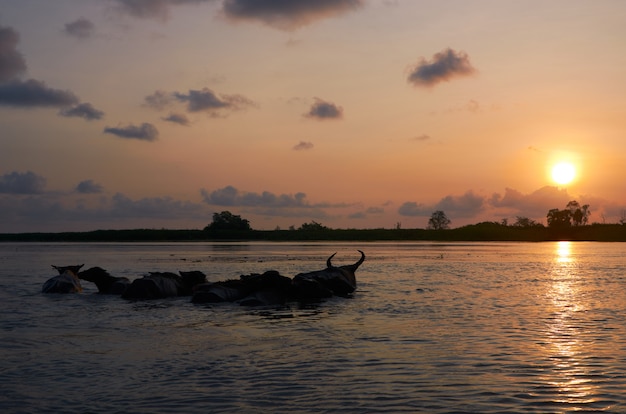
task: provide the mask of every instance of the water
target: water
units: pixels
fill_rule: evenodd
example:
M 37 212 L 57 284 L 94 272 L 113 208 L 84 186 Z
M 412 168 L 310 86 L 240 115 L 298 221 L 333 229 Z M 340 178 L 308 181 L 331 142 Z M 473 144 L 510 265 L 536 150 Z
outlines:
M 619 243 L 272 243 L 0 244 L 0 300 L 2 312 L 0 339 L 0 411 L 4 413 L 266 413 L 374 413 L 379 412 L 482 413 L 626 412 L 626 245 Z M 357 272 L 358 290 L 352 299 L 333 298 L 315 306 L 244 308 L 234 304 L 194 305 L 186 298 L 139 302 L 94 294 L 95 287 L 85 281 L 83 294 L 41 295 L 41 284 L 54 273 L 51 264 L 101 266 L 115 275 L 136 278 L 149 271 L 203 270 L 212 281 L 275 268 L 285 275 L 324 268 L 326 258 L 337 250 L 334 265 L 353 263 L 360 257 L 356 249 L 364 250 L 368 258 Z

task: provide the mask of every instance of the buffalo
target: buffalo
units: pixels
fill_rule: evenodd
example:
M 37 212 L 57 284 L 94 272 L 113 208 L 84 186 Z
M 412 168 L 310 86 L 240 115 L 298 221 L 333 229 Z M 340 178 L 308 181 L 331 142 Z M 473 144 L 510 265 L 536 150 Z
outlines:
M 331 261 L 336 253 L 330 256 L 327 260 L 327 265 L 326 269 L 316 271 L 297 274 L 293 279 L 293 284 L 296 290 L 296 294 L 304 298 L 329 297 L 334 295 L 344 297 L 350 296 L 355 290 L 357 286 L 355 273 L 358 268 L 365 260 L 365 255 L 361 250 L 357 250 L 361 253 L 361 257 L 356 263 L 337 267 L 332 265 Z
M 58 271 L 59 275 L 52 277 L 45 282 L 42 287 L 42 293 L 78 293 L 83 291 L 78 275 L 79 271 L 85 264 L 81 265 L 65 266 L 58 266 L 52 265 L 52 267 Z
M 287 277 L 274 270 L 246 275 L 241 275 L 240 278 L 209 283 L 205 274 L 199 271 L 179 272 L 179 274 L 168 272 L 151 272 L 147 275 L 132 281 L 125 277 L 116 277 L 99 267 L 93 267 L 81 272 L 82 265 L 58 267 L 53 266 L 60 274 L 46 281 L 41 290 L 45 293 L 69 293 L 82 291 L 81 279 L 94 283 L 98 288 L 98 293 L 120 295 L 126 299 L 156 299 L 181 296 L 192 296 L 192 302 L 199 303 L 234 302 L 247 306 L 283 304 L 291 300 L 301 301 L 318 300 L 334 296 L 349 297 L 356 289 L 357 285 L 355 273 L 365 259 L 364 251 L 358 250 L 362 256 L 358 261 L 351 265 L 333 266 L 332 261 L 336 253 L 332 254 L 327 260 L 325 269 L 297 274 L 292 278 Z
M 338 266 L 332 266 L 332 260 L 336 253 L 328 257 L 326 269 L 310 272 L 297 274 L 293 279 L 281 275 L 273 269 L 262 274 L 255 273 L 248 275 L 243 275 L 236 279 L 201 284 L 196 286 L 192 298 L 192 302 L 199 303 L 236 302 L 240 304 L 249 306 L 282 304 L 289 300 L 302 301 L 313 301 L 334 296 L 349 297 L 356 289 L 356 279 L 355 272 L 365 259 L 365 254 L 359 250 L 361 257 L 355 264 Z
M 94 267 L 78 273 L 79 278 L 96 284 L 97 287 L 100 294 L 111 294 L 122 295 L 130 284 L 130 280 L 125 277 L 116 277 L 111 275 L 105 270 L 99 267 Z
M 270 270 L 261 274 L 255 273 L 247 275 L 241 275 L 239 279 L 232 279 L 228 280 L 202 284 L 195 287 L 191 302 L 200 303 L 237 302 L 242 305 L 249 306 L 283 304 L 291 294 L 291 284 L 292 280 L 288 277 L 280 275 L 276 270 Z
M 194 286 L 207 282 L 205 274 L 199 271 L 191 271 L 189 272 L 179 272 L 179 275 L 169 272 L 152 272 L 148 275 L 133 281 L 122 294 L 122 297 L 126 299 L 156 299 L 179 296 L 191 296 Z

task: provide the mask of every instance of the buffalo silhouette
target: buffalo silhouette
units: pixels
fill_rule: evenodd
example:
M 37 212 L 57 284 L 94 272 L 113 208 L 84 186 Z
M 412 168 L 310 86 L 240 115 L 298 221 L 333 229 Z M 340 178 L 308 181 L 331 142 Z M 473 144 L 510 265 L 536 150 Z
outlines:
M 190 296 L 194 286 L 206 282 L 206 275 L 199 271 L 191 271 L 189 272 L 179 272 L 179 275 L 169 272 L 152 272 L 148 275 L 133 281 L 122 294 L 122 297 L 126 299 L 156 299 L 179 296 Z
M 336 252 L 327 258 L 325 269 L 297 274 L 292 278 L 281 275 L 278 271 L 270 270 L 263 273 L 242 274 L 239 279 L 233 279 L 207 283 L 206 275 L 200 271 L 182 271 L 177 274 L 169 272 L 152 272 L 131 282 L 127 277 L 114 277 L 101 267 L 93 267 L 81 272 L 83 265 L 67 266 L 53 266 L 60 274 L 45 282 L 42 288 L 43 293 L 70 293 L 82 291 L 80 279 L 95 283 L 100 294 L 114 294 L 126 299 L 156 299 L 180 296 L 192 296 L 192 302 L 199 303 L 236 302 L 242 305 L 251 306 L 283 304 L 287 301 L 294 300 L 301 301 L 318 300 L 334 296 L 349 297 L 356 290 L 357 284 L 355 273 L 365 259 L 364 251 L 358 250 L 362 256 L 354 264 L 338 266 L 331 264 Z
M 361 257 L 355 264 L 338 266 L 332 266 L 332 260 L 336 253 L 327 258 L 327 267 L 322 270 L 297 274 L 293 279 L 281 275 L 273 269 L 262 274 L 255 273 L 248 275 L 241 275 L 240 278 L 197 285 L 192 296 L 192 302 L 199 303 L 236 302 L 242 305 L 251 306 L 282 304 L 289 300 L 302 301 L 318 300 L 334 296 L 349 297 L 355 290 L 357 286 L 355 272 L 365 259 L 365 254 L 359 250 Z
M 194 288 L 194 293 L 192 297 L 192 302 L 199 303 L 236 302 L 242 305 L 251 306 L 281 304 L 285 302 L 290 295 L 292 280 L 288 277 L 280 275 L 276 270 L 270 270 L 261 274 L 255 273 L 247 275 L 241 275 L 239 279 L 233 279 L 198 285 Z
M 130 280 L 125 277 L 116 277 L 109 274 L 106 270 L 99 267 L 94 267 L 78 273 L 79 278 L 96 284 L 100 294 L 111 294 L 120 295 L 124 293 L 130 284 Z
M 42 287 L 42 293 L 78 293 L 83 291 L 78 275 L 79 271 L 85 264 L 81 265 L 65 266 L 58 266 L 52 265 L 52 267 L 58 271 L 59 275 L 52 277 L 45 282 Z
M 336 253 L 330 256 L 327 260 L 327 265 L 326 269 L 298 274 L 293 278 L 293 284 L 296 290 L 296 295 L 300 295 L 304 298 L 329 297 L 334 295 L 345 297 L 351 295 L 356 289 L 357 285 L 355 273 L 358 268 L 365 261 L 365 255 L 362 250 L 357 250 L 361 253 L 361 257 L 356 263 L 337 267 L 332 265 L 331 261 Z

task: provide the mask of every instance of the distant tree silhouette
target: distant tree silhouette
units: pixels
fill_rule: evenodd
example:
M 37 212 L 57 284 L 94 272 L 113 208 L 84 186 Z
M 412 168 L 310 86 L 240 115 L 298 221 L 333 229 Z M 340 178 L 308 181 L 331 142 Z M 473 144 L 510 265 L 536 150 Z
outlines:
M 588 218 L 590 214 L 589 208 L 588 204 L 581 206 L 577 201 L 573 200 L 568 203 L 566 207 L 571 213 L 572 224 L 575 226 L 586 225 L 588 222 Z
M 439 230 L 448 229 L 451 222 L 443 211 L 439 210 L 433 212 L 428 222 L 428 229 Z
M 564 228 L 571 227 L 571 211 L 567 209 L 563 210 L 555 209 L 550 209 L 547 215 L 547 219 L 548 227 L 553 228 Z
M 242 219 L 240 215 L 235 215 L 228 211 L 223 211 L 220 213 L 214 213 L 212 223 L 205 227 L 204 231 L 227 230 L 231 230 L 248 231 L 252 230 L 248 220 Z
M 303 231 L 318 231 L 329 230 L 329 228 L 315 221 L 311 221 L 310 223 L 303 223 L 298 229 L 298 230 Z
M 529 228 L 534 227 L 538 227 L 542 226 L 541 224 L 529 218 L 521 216 L 517 216 L 515 222 L 512 226 L 518 227 Z
M 588 223 L 588 218 L 590 214 L 589 205 L 587 204 L 582 206 L 575 200 L 568 202 L 564 210 L 554 209 L 549 210 L 547 215 L 548 227 L 555 228 L 562 228 L 585 225 Z

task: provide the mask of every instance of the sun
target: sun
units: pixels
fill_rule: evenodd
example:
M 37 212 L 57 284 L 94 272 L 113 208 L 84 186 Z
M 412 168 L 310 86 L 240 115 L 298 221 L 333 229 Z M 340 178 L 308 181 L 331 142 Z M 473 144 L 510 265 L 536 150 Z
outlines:
M 576 176 L 576 170 L 573 164 L 566 162 L 560 162 L 553 166 L 551 173 L 553 181 L 558 184 L 563 185 L 568 184 L 572 182 Z

